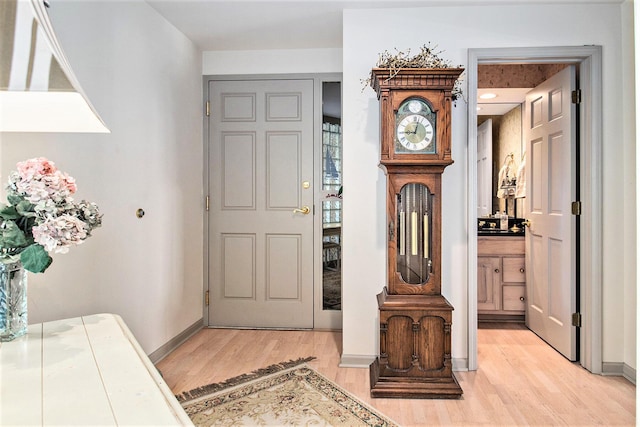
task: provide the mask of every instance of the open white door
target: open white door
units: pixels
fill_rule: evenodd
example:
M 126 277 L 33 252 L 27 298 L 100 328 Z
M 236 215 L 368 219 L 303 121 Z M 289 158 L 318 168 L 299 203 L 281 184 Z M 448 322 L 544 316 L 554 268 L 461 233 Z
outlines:
M 477 135 L 477 215 L 479 219 L 492 213 L 492 123 L 492 119 L 488 119 L 478 126 Z
M 576 327 L 572 326 L 572 315 L 576 310 L 576 233 L 575 220 L 571 211 L 571 204 L 576 198 L 575 106 L 572 102 L 572 92 L 575 88 L 575 66 L 569 66 L 527 94 L 525 105 L 525 119 L 523 126 L 527 152 L 525 217 L 531 222 L 526 232 L 526 270 L 527 298 L 526 321 L 529 328 L 571 361 L 576 360 Z

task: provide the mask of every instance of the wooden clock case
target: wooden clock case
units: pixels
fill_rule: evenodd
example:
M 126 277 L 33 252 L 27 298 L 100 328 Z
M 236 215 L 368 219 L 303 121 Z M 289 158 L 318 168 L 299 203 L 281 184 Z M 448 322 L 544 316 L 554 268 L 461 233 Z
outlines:
M 387 285 L 377 297 L 380 317 L 380 354 L 370 366 L 370 392 L 372 397 L 413 398 L 459 398 L 463 391 L 452 373 L 451 350 L 451 328 L 453 307 L 441 294 L 441 178 L 445 168 L 453 162 L 451 155 L 451 114 L 452 92 L 455 82 L 463 70 L 459 68 L 437 69 L 411 68 L 396 70 L 373 68 L 371 85 L 376 91 L 380 102 L 381 142 L 381 166 L 387 175 L 387 202 L 388 246 Z M 406 184 L 420 184 L 427 187 L 432 199 L 430 246 L 431 271 L 424 283 L 414 284 L 406 283 L 398 271 L 397 256 L 398 243 L 395 231 L 398 217 L 397 202 L 400 191 Z M 401 104 L 410 98 L 419 98 L 427 102 L 436 115 L 435 134 L 436 152 L 431 154 L 423 153 L 395 153 L 396 112 Z

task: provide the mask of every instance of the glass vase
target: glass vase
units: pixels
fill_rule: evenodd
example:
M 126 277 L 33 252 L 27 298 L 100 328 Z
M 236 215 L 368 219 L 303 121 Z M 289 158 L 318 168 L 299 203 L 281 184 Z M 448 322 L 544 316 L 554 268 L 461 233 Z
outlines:
M 0 341 L 10 341 L 25 334 L 27 330 L 28 323 L 27 316 L 27 273 L 19 260 L 5 258 L 0 260 Z

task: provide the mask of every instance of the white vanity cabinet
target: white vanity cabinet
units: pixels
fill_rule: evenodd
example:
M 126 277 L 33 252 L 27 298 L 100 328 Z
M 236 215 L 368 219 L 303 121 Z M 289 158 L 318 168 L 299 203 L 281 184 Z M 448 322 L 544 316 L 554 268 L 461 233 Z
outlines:
M 526 291 L 525 268 L 525 249 L 523 236 L 479 236 L 478 241 L 477 293 L 478 303 L 478 321 L 524 321 Z

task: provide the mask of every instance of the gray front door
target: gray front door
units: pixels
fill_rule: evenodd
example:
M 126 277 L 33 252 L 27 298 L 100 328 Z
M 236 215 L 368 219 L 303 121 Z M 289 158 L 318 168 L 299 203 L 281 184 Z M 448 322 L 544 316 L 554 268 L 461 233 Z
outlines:
M 209 121 L 209 188 L 212 195 L 209 213 L 209 287 L 210 295 L 209 326 L 284 328 L 313 328 L 313 79 L 294 80 L 209 81 L 210 116 Z

